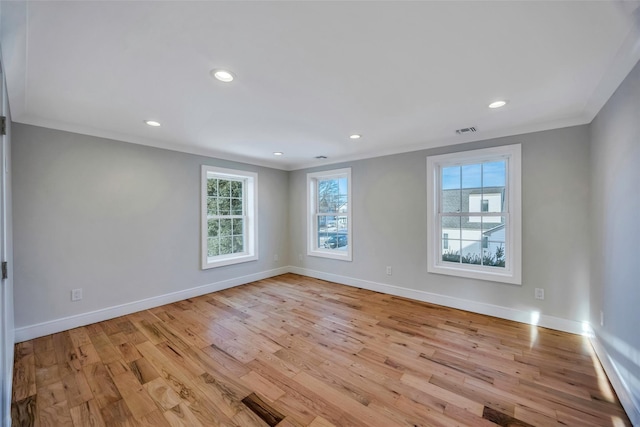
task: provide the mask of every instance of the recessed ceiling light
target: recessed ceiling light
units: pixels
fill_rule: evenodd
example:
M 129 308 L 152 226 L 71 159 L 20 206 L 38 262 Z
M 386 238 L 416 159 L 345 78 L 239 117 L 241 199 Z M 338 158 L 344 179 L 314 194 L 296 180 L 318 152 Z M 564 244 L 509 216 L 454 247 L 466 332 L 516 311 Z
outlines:
M 273 152 L 273 155 L 278 156 L 282 156 L 283 154 L 283 152 Z
M 498 108 L 505 106 L 507 103 L 507 101 L 503 100 L 498 100 L 500 101 L 496 101 L 490 104 L 489 103 L 489 108 L 495 109 Z
M 220 81 L 227 83 L 233 81 L 235 77 L 234 74 L 226 70 L 218 69 L 213 69 L 210 73 L 213 77 Z
M 360 139 L 361 137 L 361 135 L 359 134 L 353 134 L 348 137 L 351 139 Z
M 143 122 L 150 126 L 154 127 L 158 127 L 162 125 L 158 122 L 153 120 L 146 120 Z

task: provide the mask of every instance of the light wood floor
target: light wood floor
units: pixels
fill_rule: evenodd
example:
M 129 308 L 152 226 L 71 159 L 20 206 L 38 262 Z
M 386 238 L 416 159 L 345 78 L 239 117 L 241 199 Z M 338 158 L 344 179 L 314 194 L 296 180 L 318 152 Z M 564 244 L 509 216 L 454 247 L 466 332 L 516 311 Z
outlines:
M 587 340 L 583 337 L 289 274 L 25 342 L 16 345 L 12 412 L 14 426 L 218 426 L 381 426 L 549 426 L 553 425 L 598 426 L 630 425 Z

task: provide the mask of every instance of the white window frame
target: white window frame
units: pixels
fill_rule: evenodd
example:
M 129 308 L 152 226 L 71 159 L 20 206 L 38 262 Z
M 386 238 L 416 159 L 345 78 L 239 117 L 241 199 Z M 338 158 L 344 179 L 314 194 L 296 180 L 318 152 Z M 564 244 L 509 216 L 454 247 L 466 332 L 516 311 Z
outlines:
M 258 214 L 257 210 L 258 202 L 258 174 L 251 172 L 221 168 L 202 164 L 201 173 L 201 261 L 202 269 L 207 269 L 258 260 Z M 243 218 L 244 252 L 238 253 L 208 257 L 208 250 L 207 182 L 207 181 L 211 177 L 217 177 L 223 179 L 243 180 L 243 203 L 244 209 Z
M 427 272 L 433 273 L 521 285 L 522 258 L 521 203 L 521 144 L 510 145 L 427 157 L 427 217 L 428 235 Z M 442 233 L 440 216 L 441 178 L 441 169 L 445 167 L 486 162 L 493 160 L 506 160 L 507 165 L 506 194 L 506 208 L 503 215 L 506 219 L 505 253 L 506 257 L 505 268 L 500 268 L 468 264 L 460 264 L 442 261 L 442 246 L 441 239 Z
M 307 222 L 308 246 L 307 255 L 347 261 L 352 261 L 353 242 L 352 235 L 353 226 L 352 219 L 352 201 L 351 168 L 344 168 L 342 169 L 330 170 L 311 173 L 307 173 Z M 319 180 L 332 179 L 338 179 L 341 178 L 347 178 L 347 210 L 346 214 L 340 213 L 335 216 L 346 216 L 348 225 L 347 232 L 347 251 L 342 250 L 323 248 L 318 248 L 318 216 L 317 208 L 318 204 L 317 197 L 317 183 Z

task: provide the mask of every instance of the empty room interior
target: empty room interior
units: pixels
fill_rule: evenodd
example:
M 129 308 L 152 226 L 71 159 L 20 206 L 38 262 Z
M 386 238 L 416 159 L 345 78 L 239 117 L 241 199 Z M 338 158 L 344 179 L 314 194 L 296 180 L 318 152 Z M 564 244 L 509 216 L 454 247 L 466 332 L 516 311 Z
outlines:
M 1 144 L 0 149 L 0 303 L 1 426 L 383 426 L 639 426 L 640 416 L 640 1 L 407 2 L 397 1 L 0 1 Z

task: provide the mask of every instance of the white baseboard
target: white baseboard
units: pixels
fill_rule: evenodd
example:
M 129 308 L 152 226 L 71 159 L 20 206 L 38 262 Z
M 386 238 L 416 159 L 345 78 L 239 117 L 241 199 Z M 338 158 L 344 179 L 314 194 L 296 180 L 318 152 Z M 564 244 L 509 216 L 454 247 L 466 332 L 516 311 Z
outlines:
M 286 266 L 275 269 L 222 281 L 128 303 L 116 306 L 27 326 L 15 328 L 15 341 L 20 342 L 125 315 L 204 294 L 218 291 L 290 272 L 342 284 L 445 306 L 529 324 L 536 324 L 540 326 L 562 331 L 579 334 L 584 332 L 582 324 L 575 321 L 494 305 L 407 288 L 359 279 L 292 266 Z
M 154 297 L 75 315 L 15 329 L 15 343 L 20 342 L 79 327 L 159 306 L 194 297 L 222 290 L 290 272 L 290 267 L 282 267 L 275 269 L 261 272 L 200 286 Z
M 418 290 L 359 279 L 292 266 L 288 268 L 290 272 L 342 284 L 421 301 L 505 319 L 525 323 L 576 334 L 585 334 L 584 326 L 579 322 L 547 315 L 479 302 Z
M 20 342 L 133 313 L 139 311 L 218 291 L 287 273 L 293 273 L 392 295 L 404 297 L 453 308 L 539 326 L 571 333 L 588 335 L 595 352 L 633 425 L 640 425 L 640 408 L 614 362 L 598 338 L 589 327 L 579 322 L 547 315 L 542 315 L 520 310 L 397 286 L 312 270 L 294 266 L 286 266 L 275 269 L 243 276 L 175 292 L 81 314 L 18 328 L 15 329 L 15 343 Z
M 616 363 L 607 351 L 601 340 L 597 334 L 590 334 L 590 340 L 591 344 L 608 378 L 616 393 L 618 398 L 633 426 L 640 426 L 640 403 L 635 399 L 632 391 L 618 368 Z

